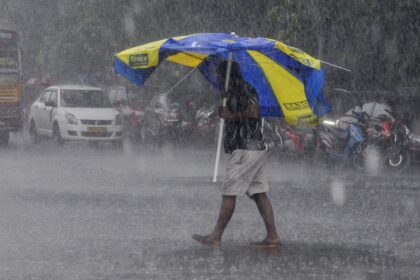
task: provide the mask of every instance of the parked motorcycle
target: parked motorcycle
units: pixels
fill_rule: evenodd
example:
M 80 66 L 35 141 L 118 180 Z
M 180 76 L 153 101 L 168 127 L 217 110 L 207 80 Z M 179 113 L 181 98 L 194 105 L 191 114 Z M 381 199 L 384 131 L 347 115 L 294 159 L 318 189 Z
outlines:
M 397 119 L 391 111 L 386 110 L 387 114 L 381 115 L 369 122 L 369 126 L 367 130 L 368 134 L 368 144 L 381 152 L 383 163 L 386 169 L 397 172 L 401 172 L 407 169 L 411 164 L 412 158 L 410 149 L 417 149 L 417 145 L 414 137 L 410 137 L 410 133 L 407 127 L 401 121 Z
M 415 134 L 410 131 L 408 136 L 409 142 L 409 150 L 411 153 L 412 160 L 415 161 L 413 160 L 419 161 L 420 157 L 420 136 Z
M 284 141 L 283 137 L 280 133 L 280 123 L 278 119 L 270 119 L 264 118 L 262 121 L 262 132 L 264 141 L 269 148 L 281 151 L 283 150 L 283 147 Z
M 317 155 L 326 155 L 328 162 L 340 161 L 345 162 L 350 162 L 353 168 L 360 171 L 364 169 L 365 164 L 364 151 L 366 147 L 366 128 L 368 121 L 368 117 L 366 113 L 353 112 L 353 114 L 345 116 L 335 121 L 327 120 L 322 121 L 319 126 L 316 150 Z
M 207 143 L 213 143 L 217 138 L 217 131 L 219 123 L 218 108 L 218 104 L 214 104 L 213 106 L 207 107 L 204 106 L 198 109 L 195 116 L 195 127 L 196 133 L 199 138 Z
M 141 138 L 141 129 L 143 124 L 144 112 L 141 99 L 140 99 L 138 94 L 132 93 L 127 92 L 126 87 L 116 87 L 109 89 L 109 98 L 112 105 L 122 114 L 123 118 L 123 123 L 125 135 L 134 143 L 140 142 Z
M 176 141 L 178 136 L 178 130 L 182 123 L 181 109 L 179 105 L 171 100 L 168 94 L 161 94 L 155 96 L 145 110 L 144 117 L 144 123 L 141 130 L 141 138 L 143 142 L 150 142 L 161 146 L 165 140 Z
M 300 157 L 309 158 L 315 145 L 316 137 L 316 127 L 292 127 L 288 125 L 280 119 L 264 119 L 263 132 L 265 143 L 278 152 L 295 157 Z

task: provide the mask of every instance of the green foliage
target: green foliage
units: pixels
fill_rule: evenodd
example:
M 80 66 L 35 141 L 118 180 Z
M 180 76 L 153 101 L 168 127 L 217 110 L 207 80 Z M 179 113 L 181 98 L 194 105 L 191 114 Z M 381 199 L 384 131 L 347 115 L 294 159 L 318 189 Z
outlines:
M 347 76 L 327 67 L 327 73 L 330 80 L 335 86 L 344 86 L 355 89 L 385 89 L 390 90 L 400 87 L 418 87 L 420 83 L 419 69 L 420 55 L 418 48 L 420 44 L 420 20 L 418 16 L 420 12 L 420 2 L 415 0 L 401 1 L 381 1 L 377 0 L 367 1 L 358 0 L 354 1 L 335 0 L 317 1 L 309 1 L 297 0 L 295 1 L 285 1 L 273 5 L 268 14 L 268 24 L 273 23 L 281 30 L 277 35 L 285 41 L 298 46 L 324 60 L 352 69 L 352 74 Z
M 420 55 L 418 48 L 420 44 L 420 2 L 416 0 L 395 1 L 389 0 L 354 1 L 336 0 L 215 0 L 209 1 L 175 0 L 86 0 L 82 1 L 54 0 L 0 0 L 1 9 L 0 14 L 1 18 L 17 24 L 22 37 L 24 55 L 25 75 L 30 76 L 49 74 L 57 80 L 78 80 L 80 76 L 88 73 L 97 75 L 100 81 L 105 82 L 115 78 L 112 70 L 114 53 L 131 46 L 162 38 L 199 32 L 229 32 L 234 31 L 241 36 L 258 36 L 274 38 L 301 49 L 320 59 L 352 69 L 351 74 L 327 67 L 327 80 L 330 86 L 344 87 L 352 89 L 393 89 L 397 87 L 418 87 L 420 83 L 419 67 Z

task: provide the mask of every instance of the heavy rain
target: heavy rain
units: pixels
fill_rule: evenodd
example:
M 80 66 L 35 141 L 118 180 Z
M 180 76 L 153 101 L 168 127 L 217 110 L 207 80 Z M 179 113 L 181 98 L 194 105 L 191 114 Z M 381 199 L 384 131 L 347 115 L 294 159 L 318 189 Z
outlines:
M 269 0 L 196 1 L 188 0 L 83 0 L 0 0 L 0 279 L 367 279 L 420 279 L 420 51 L 420 2 L 416 0 L 393 1 Z M 230 219 L 227 203 L 233 198 L 233 213 Z

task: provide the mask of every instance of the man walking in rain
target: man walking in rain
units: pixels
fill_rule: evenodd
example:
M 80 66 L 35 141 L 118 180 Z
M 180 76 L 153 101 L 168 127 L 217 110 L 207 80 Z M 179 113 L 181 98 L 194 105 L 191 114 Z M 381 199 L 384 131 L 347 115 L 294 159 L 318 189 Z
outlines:
M 233 63 L 228 93 L 224 93 L 227 100 L 227 107 L 219 107 L 219 114 L 221 118 L 225 119 L 226 125 L 224 132 L 224 143 L 225 153 L 229 154 L 229 160 L 227 166 L 227 170 L 223 185 L 222 198 L 222 203 L 214 230 L 210 234 L 205 236 L 194 234 L 192 237 L 201 244 L 213 248 L 219 248 L 221 244 L 221 238 L 226 227 L 234 212 L 236 201 L 236 197 L 241 195 L 246 194 L 255 202 L 264 222 L 267 233 L 266 237 L 261 241 L 250 244 L 255 248 L 274 248 L 280 246 L 280 240 L 276 230 L 272 206 L 267 195 L 268 187 L 264 173 L 264 166 L 266 155 L 266 146 L 263 140 L 261 129 L 261 119 L 259 111 L 258 98 L 255 89 L 245 82 L 242 77 L 238 63 Z M 222 69 L 226 69 L 226 64 L 223 64 Z

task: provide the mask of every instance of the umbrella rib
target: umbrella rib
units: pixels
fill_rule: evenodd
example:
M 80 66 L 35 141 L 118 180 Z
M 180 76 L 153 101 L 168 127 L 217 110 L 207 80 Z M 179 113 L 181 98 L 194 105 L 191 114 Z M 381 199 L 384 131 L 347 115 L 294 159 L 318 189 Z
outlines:
M 349 72 L 351 72 L 351 70 L 343 67 L 341 66 L 336 65 L 319 59 L 320 62 L 325 64 L 336 68 L 342 70 Z M 272 54 L 278 52 L 277 50 L 269 52 L 265 53 L 263 53 L 261 54 L 267 55 Z
M 191 74 L 198 68 L 196 67 L 195 67 L 190 71 L 180 80 L 167 91 L 166 90 L 165 94 L 169 94 L 171 92 L 179 85 Z

